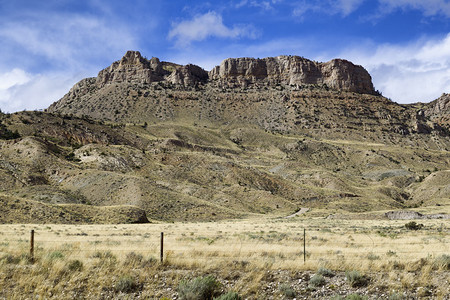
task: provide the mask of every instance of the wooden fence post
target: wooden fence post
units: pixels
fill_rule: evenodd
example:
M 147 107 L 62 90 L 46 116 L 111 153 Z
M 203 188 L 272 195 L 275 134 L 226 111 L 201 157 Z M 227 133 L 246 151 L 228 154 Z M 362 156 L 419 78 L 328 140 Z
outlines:
M 304 262 L 305 264 L 306 260 L 306 230 L 304 227 L 304 237 L 303 242 L 304 240 L 303 246 Z
M 160 248 L 160 262 L 163 263 L 163 255 L 164 251 L 163 253 L 164 236 L 164 232 L 161 232 Z
M 31 230 L 30 245 L 30 259 L 31 263 L 34 263 L 34 230 Z

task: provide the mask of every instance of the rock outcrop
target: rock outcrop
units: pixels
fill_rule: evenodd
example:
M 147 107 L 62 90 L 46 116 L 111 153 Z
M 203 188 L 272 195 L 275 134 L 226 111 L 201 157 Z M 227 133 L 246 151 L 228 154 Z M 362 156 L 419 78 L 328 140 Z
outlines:
M 431 102 L 424 111 L 423 115 L 439 125 L 439 126 L 448 127 L 450 126 L 450 94 L 443 93 L 437 100 Z
M 418 212 L 401 210 L 402 211 L 390 211 L 385 213 L 385 215 L 388 219 L 393 220 L 404 220 L 423 219 L 450 219 L 450 215 L 444 214 L 429 214 L 425 215 Z
M 324 84 L 333 89 L 355 92 L 365 94 L 376 94 L 369 74 L 362 66 L 357 66 L 348 61 L 340 59 L 335 59 L 325 63 L 319 63 L 297 56 L 280 56 L 261 59 L 247 58 L 230 58 L 223 61 L 220 66 L 216 66 L 209 74 L 211 79 L 220 81 L 223 84 L 230 84 L 237 83 L 244 86 L 253 83 L 261 82 L 270 85 L 282 84 L 289 85 L 317 84 L 322 85 Z
M 110 66 L 99 72 L 96 81 L 96 87 L 101 88 L 108 84 L 116 83 L 117 84 L 124 83 L 131 84 L 135 83 L 144 84 L 148 84 L 154 82 L 167 81 L 171 83 L 186 86 L 194 86 L 197 82 L 208 80 L 208 73 L 200 67 L 192 65 L 183 66 L 166 62 L 161 62 L 158 58 L 154 57 L 149 60 L 145 58 L 137 51 L 128 51 L 120 60 L 115 62 Z
M 223 86 L 247 86 L 251 84 L 261 83 L 274 86 L 279 84 L 295 86 L 312 84 L 317 85 L 325 85 L 333 89 L 354 92 L 364 94 L 376 94 L 369 73 L 362 67 L 345 60 L 335 59 L 325 63 L 319 63 L 297 56 L 286 56 L 270 57 L 262 59 L 248 58 L 230 58 L 225 60 L 208 73 L 200 67 L 192 64 L 183 66 L 168 62 L 161 62 L 158 58 L 154 57 L 149 60 L 145 58 L 137 51 L 128 51 L 120 60 L 113 63 L 108 67 L 100 71 L 95 81 L 96 88 L 101 88 L 109 84 L 148 84 L 162 81 L 186 87 L 192 87 L 208 81 L 214 81 Z M 81 92 L 87 82 L 83 81 L 76 85 L 76 92 Z
M 188 64 L 188 65 L 175 68 L 173 72 L 167 77 L 167 81 L 171 83 L 176 85 L 189 86 L 194 86 L 198 83 L 207 81 L 208 77 L 208 73 L 203 69 L 196 65 Z
M 323 63 L 315 62 L 299 56 L 282 56 L 259 59 L 251 58 L 228 58 L 208 72 L 193 64 L 183 65 L 161 61 L 157 58 L 146 59 L 138 51 L 128 51 L 122 58 L 99 72 L 98 77 L 80 80 L 62 99 L 48 107 L 49 112 L 82 116 L 122 123 L 146 123 L 181 119 L 202 122 L 242 123 L 253 124 L 270 131 L 311 133 L 327 135 L 333 134 L 345 140 L 354 134 L 361 137 L 361 131 L 365 132 L 365 138 L 371 137 L 383 141 L 392 133 L 404 136 L 412 134 L 438 134 L 442 136 L 450 136 L 449 106 L 450 96 L 445 94 L 439 99 L 429 104 L 400 105 L 379 95 L 374 89 L 369 73 L 362 67 L 340 58 Z

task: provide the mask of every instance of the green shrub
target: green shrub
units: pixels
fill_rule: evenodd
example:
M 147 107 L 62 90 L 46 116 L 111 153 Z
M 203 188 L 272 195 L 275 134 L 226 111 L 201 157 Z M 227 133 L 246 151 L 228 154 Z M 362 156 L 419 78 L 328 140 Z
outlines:
M 0 123 L 0 139 L 8 140 L 20 138 L 21 137 L 17 130 L 14 131 L 14 132 L 8 129 L 4 124 Z
M 331 270 L 326 268 L 320 267 L 317 272 L 317 274 L 328 277 L 333 277 L 335 275 Z
M 362 296 L 358 294 L 350 294 L 345 297 L 344 297 L 340 295 L 335 295 L 330 298 L 330 300 L 364 300 L 369 298 L 366 296 Z
M 362 296 L 358 294 L 354 293 L 356 294 L 350 294 L 346 296 L 345 300 L 365 300 L 369 298 L 366 296 Z
M 220 282 L 218 282 L 213 276 L 209 275 L 205 277 L 198 277 L 192 280 L 188 281 L 185 280 L 181 281 L 178 287 L 179 299 L 182 300 L 208 300 L 218 295 L 219 290 L 221 286 Z
M 380 258 L 381 257 L 373 253 L 370 253 L 367 258 L 370 260 L 379 260 Z
M 400 300 L 404 298 L 401 293 L 396 292 L 392 292 L 394 293 L 391 293 L 388 299 L 391 300 Z
M 450 255 L 444 254 L 435 258 L 433 263 L 433 267 L 438 269 L 441 270 L 450 270 Z
M 69 153 L 69 154 L 65 156 L 66 160 L 75 162 L 79 162 L 81 161 L 80 159 L 76 157 L 74 152 L 73 152 Z
M 137 254 L 134 252 L 129 252 L 126 256 L 124 263 L 126 265 L 132 265 L 139 264 L 143 261 L 143 257 L 141 254 Z
M 67 263 L 67 269 L 70 271 L 81 271 L 83 267 L 83 263 L 79 260 L 72 260 Z
M 101 251 L 97 251 L 91 256 L 94 258 L 104 259 L 116 261 L 117 259 L 115 255 L 110 251 L 106 251 L 102 252 Z
M 11 254 L 7 254 L 1 258 L 1 262 L 2 261 L 7 264 L 19 264 L 21 260 L 21 257 L 19 256 L 15 256 Z
M 357 271 L 347 271 L 345 275 L 347 280 L 352 287 L 360 287 L 367 286 L 368 282 L 369 281 L 367 277 L 362 275 Z
M 319 274 L 315 274 L 314 276 L 310 278 L 308 286 L 311 287 L 315 288 L 318 287 L 323 286 L 325 283 L 326 282 L 323 276 Z
M 63 253 L 59 251 L 55 251 L 51 252 L 48 256 L 48 258 L 51 260 L 59 259 L 63 259 L 64 257 Z
M 124 276 L 120 278 L 115 286 L 116 293 L 117 292 L 119 292 L 128 293 L 136 291 L 138 289 L 138 285 L 133 277 L 129 276 Z
M 425 225 L 421 224 L 417 224 L 416 222 L 412 221 L 410 222 L 409 222 L 404 225 L 405 227 L 406 228 L 410 230 L 420 230 Z
M 242 300 L 242 298 L 238 293 L 234 292 L 229 292 L 227 293 L 222 295 L 216 298 L 213 299 L 215 300 Z
M 290 298 L 294 298 L 296 297 L 296 293 L 295 292 L 290 286 L 286 284 L 282 284 L 280 287 L 280 291 L 285 297 Z

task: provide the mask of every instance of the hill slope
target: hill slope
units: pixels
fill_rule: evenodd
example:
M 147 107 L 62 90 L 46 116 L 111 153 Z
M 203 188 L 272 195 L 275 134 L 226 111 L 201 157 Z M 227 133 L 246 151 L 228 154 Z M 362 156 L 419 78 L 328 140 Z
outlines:
M 0 116 L 0 186 L 3 204 L 9 208 L 7 214 L 13 214 L 15 207 L 10 199 L 19 199 L 28 206 L 40 203 L 50 212 L 69 207 L 87 207 L 90 215 L 95 216 L 107 209 L 115 217 L 107 217 L 114 222 L 135 222 L 140 210 L 151 220 L 214 220 L 262 215 L 286 216 L 303 207 L 311 207 L 324 213 L 353 212 L 423 206 L 450 205 L 450 193 L 448 181 L 450 140 L 445 96 L 429 104 L 400 105 L 378 95 L 374 90 L 369 75 L 363 68 L 341 59 L 319 64 L 300 57 L 283 56 L 263 59 L 228 59 L 209 73 L 194 65 L 185 66 L 144 58 L 137 52 L 128 52 L 123 58 L 100 72 L 97 78 L 89 78 L 77 83 L 65 97 L 48 108 L 48 112 L 24 112 Z M 94 216 L 80 222 L 97 222 Z

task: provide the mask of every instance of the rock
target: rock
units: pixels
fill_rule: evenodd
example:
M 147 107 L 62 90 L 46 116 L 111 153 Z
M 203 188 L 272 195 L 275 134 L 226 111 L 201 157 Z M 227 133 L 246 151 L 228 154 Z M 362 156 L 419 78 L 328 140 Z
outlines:
M 100 88 L 108 84 L 115 83 L 149 83 L 163 80 L 164 71 L 161 64 L 157 58 L 153 58 L 149 61 L 141 56 L 140 52 L 136 51 L 128 51 L 122 58 L 121 60 L 115 62 L 110 66 L 100 71 L 97 77 L 96 85 Z
M 334 59 L 329 62 L 321 64 L 321 71 L 323 78 L 323 83 L 335 89 L 343 90 L 365 94 L 375 94 L 375 92 L 370 75 L 362 66 L 358 66 L 346 60 L 338 59 Z
M 166 62 L 162 62 L 157 58 L 147 59 L 142 56 L 139 51 L 128 51 L 121 59 L 99 72 L 96 81 L 97 89 L 109 84 L 132 83 L 148 84 L 154 82 L 164 81 L 177 85 L 191 87 L 200 82 L 206 82 L 208 79 L 218 81 L 223 85 L 246 85 L 260 82 L 271 85 L 282 84 L 289 85 L 324 84 L 333 89 L 369 94 L 375 94 L 369 73 L 362 66 L 357 66 L 346 60 L 336 59 L 326 63 L 319 63 L 297 56 L 286 56 L 270 57 L 262 59 L 248 58 L 230 58 L 225 60 L 208 73 L 198 66 L 190 64 L 184 66 Z M 80 91 L 86 86 L 81 83 L 77 86 Z
M 271 85 L 279 84 L 292 85 L 315 84 L 321 85 L 325 84 L 329 87 L 334 89 L 369 94 L 376 94 L 369 74 L 363 67 L 355 65 L 348 61 L 340 59 L 335 59 L 325 63 L 319 63 L 297 56 L 279 56 L 261 59 L 247 58 L 228 58 L 209 72 L 209 76 L 211 80 L 216 80 L 224 84 L 230 84 L 235 83 L 239 85 L 250 83 L 262 82 Z
M 420 213 L 413 211 L 392 211 L 385 213 L 385 215 L 388 219 L 393 220 L 403 220 L 418 219 L 422 219 L 423 217 L 424 216 Z
M 446 214 L 434 214 L 424 215 L 418 212 L 412 211 L 392 211 L 385 213 L 385 215 L 388 219 L 393 220 L 402 220 L 421 219 L 450 219 L 450 215 Z
M 441 126 L 449 128 L 450 124 L 450 94 L 444 94 L 436 100 L 429 103 L 423 113 L 425 117 L 426 117 L 433 121 L 436 124 L 432 124 L 436 130 L 438 126 L 442 130 Z
M 193 65 L 183 66 L 166 62 L 161 62 L 158 58 L 154 57 L 149 60 L 145 58 L 137 51 L 128 51 L 120 60 L 115 62 L 110 66 L 100 71 L 97 77 L 96 84 L 98 88 L 104 87 L 106 85 L 116 83 L 116 84 L 125 83 L 134 84 L 132 83 L 147 84 L 154 82 L 166 81 L 175 84 L 187 86 L 194 86 L 197 82 L 206 81 L 208 77 L 208 73 L 200 67 Z
M 173 84 L 177 85 L 190 86 L 194 86 L 198 83 L 207 81 L 208 77 L 208 73 L 203 69 L 195 65 L 191 64 L 177 68 L 167 77 L 167 81 Z
M 424 113 L 426 117 L 438 116 L 444 113 L 448 115 L 450 112 L 450 94 L 443 93 L 439 98 L 432 102 L 430 104 L 428 109 L 426 109 Z
M 193 64 L 183 65 L 161 61 L 157 58 L 146 59 L 137 51 L 128 51 L 122 58 L 100 72 L 96 78 L 82 79 L 61 99 L 50 106 L 47 111 L 52 113 L 69 114 L 116 122 L 135 123 L 167 121 L 187 117 L 202 121 L 243 122 L 255 125 L 272 132 L 300 132 L 313 130 L 320 134 L 335 133 L 346 140 L 350 134 L 363 131 L 365 135 L 380 139 L 392 133 L 403 136 L 419 133 L 426 135 L 437 133 L 442 136 L 450 136 L 450 121 L 446 126 L 448 95 L 431 105 L 400 105 L 375 93 L 369 73 L 362 67 L 342 59 L 336 59 L 323 63 L 315 62 L 299 56 L 279 56 L 260 59 L 252 58 L 228 58 L 209 72 Z M 285 149 L 290 153 L 307 150 L 299 146 L 294 149 Z M 239 145 L 239 136 L 234 134 L 229 138 Z M 442 116 L 434 116 L 444 109 Z

